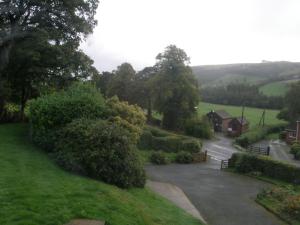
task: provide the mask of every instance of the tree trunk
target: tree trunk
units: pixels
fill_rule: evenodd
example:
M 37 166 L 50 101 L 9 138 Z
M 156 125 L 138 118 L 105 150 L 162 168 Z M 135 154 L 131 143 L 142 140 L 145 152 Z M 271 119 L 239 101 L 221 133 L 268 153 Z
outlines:
M 152 119 L 152 105 L 151 98 L 148 98 L 148 102 L 147 113 L 147 120 L 149 123 Z

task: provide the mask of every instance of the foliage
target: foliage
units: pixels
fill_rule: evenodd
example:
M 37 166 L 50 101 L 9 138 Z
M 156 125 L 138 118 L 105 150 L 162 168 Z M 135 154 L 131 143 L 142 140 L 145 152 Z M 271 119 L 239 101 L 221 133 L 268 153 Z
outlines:
M 177 159 L 175 159 L 177 163 L 185 164 L 192 163 L 193 161 L 193 155 L 191 153 L 183 151 L 182 151 L 178 153 L 177 152 L 176 158 Z
M 188 119 L 185 123 L 185 134 L 191 136 L 198 138 L 204 138 L 209 139 L 212 137 L 213 133 L 212 129 L 208 120 L 205 116 L 201 119 L 197 117 L 192 117 L 194 118 Z
M 94 178 L 102 180 L 108 183 L 116 185 L 123 188 L 126 188 L 134 186 L 139 187 L 143 187 L 145 183 L 145 172 L 134 148 L 134 143 L 130 136 L 129 131 L 118 124 L 100 120 L 94 120 L 78 119 L 65 126 L 60 133 L 57 142 L 54 155 L 60 165 L 61 165 L 69 171 L 81 173 Z
M 242 173 L 259 172 L 264 176 L 284 181 L 292 183 L 300 183 L 300 168 L 296 167 L 296 166 L 279 161 L 273 160 L 267 157 L 263 156 L 259 156 L 243 153 L 234 153 L 232 157 L 233 160 L 230 162 L 229 166 L 234 169 L 238 172 Z
M 167 152 L 175 152 L 184 151 L 192 153 L 196 153 L 201 151 L 202 144 L 201 144 L 200 140 L 193 138 L 187 136 L 179 135 L 169 132 L 156 128 L 148 126 L 147 126 L 142 135 L 138 144 L 139 148 L 144 149 L 151 149 L 159 151 L 161 150 Z
M 158 68 L 157 74 L 152 82 L 153 82 L 154 104 L 156 110 L 163 115 L 163 127 L 172 130 L 180 130 L 184 128 L 184 121 L 192 116 L 196 112 L 195 108 L 199 102 L 199 91 L 197 82 L 190 68 L 186 65 L 189 61 L 189 59 L 184 51 L 171 44 L 165 50 L 165 52 L 158 54 L 156 67 Z
M 264 190 L 257 195 L 257 201 L 262 204 L 268 209 L 272 212 L 274 212 L 287 222 L 290 224 L 298 224 L 300 220 L 300 195 L 298 186 L 286 185 L 275 185 L 277 186 Z
M 293 145 L 291 147 L 290 153 L 294 155 L 294 158 L 299 160 L 300 158 L 300 144 L 296 142 L 297 143 L 293 143 Z
M 269 83 L 260 87 L 260 91 L 265 95 L 270 96 L 280 96 L 284 97 L 287 92 L 289 88 L 289 86 L 287 82 L 285 81 L 281 81 L 277 82 Z
M 213 103 L 217 104 L 232 105 L 240 106 L 244 105 L 249 107 L 253 107 L 275 109 L 281 109 L 283 105 L 283 98 L 279 96 L 267 96 L 261 93 L 258 85 L 254 85 L 243 83 L 235 82 L 237 83 L 231 83 L 225 86 L 221 86 L 209 87 L 203 89 L 201 93 L 204 101 Z
M 30 102 L 30 112 L 29 114 L 31 126 L 31 133 L 33 141 L 40 146 L 48 151 L 52 151 L 53 149 L 57 131 L 64 126 L 69 123 L 74 119 L 83 117 L 88 118 L 97 118 L 102 117 L 105 113 L 105 103 L 101 94 L 93 87 L 87 84 L 82 84 L 78 83 L 65 90 L 48 95 L 43 96 Z
M 299 118 L 300 118 L 300 103 L 298 99 L 300 98 L 300 91 L 299 93 L 300 87 L 300 82 L 296 82 L 296 83 L 291 84 L 290 88 L 285 97 L 285 104 L 286 108 L 284 108 L 282 113 L 280 114 L 282 118 L 287 120 L 293 122 Z
M 156 152 L 153 152 L 150 157 L 150 161 L 155 164 L 161 165 L 168 164 L 169 162 L 164 152 L 160 151 Z
M 92 75 L 98 73 L 93 66 L 93 61 L 79 49 L 80 42 L 86 36 L 91 33 L 97 21 L 94 18 L 98 4 L 98 0 L 80 0 L 71 2 L 65 1 L 56 1 L 52 0 L 46 1 L 17 0 L 15 1 L 5 1 L 0 3 L 1 12 L 0 17 L 0 25 L 1 29 L 0 36 L 1 41 L 0 46 L 0 57 L 1 61 L 0 76 L 0 83 L 4 82 L 8 84 L 11 94 L 5 97 L 5 101 L 13 102 L 21 106 L 21 113 L 24 114 L 25 105 L 28 100 L 39 96 L 43 89 L 60 89 L 68 85 L 74 81 L 83 80 Z M 2 108 L 0 105 L 0 113 L 2 113 Z
M 51 225 L 66 224 L 71 220 L 75 218 L 84 218 L 89 219 L 102 220 L 112 225 L 122 225 L 126 224 L 135 225 L 183 225 L 198 225 L 202 224 L 199 220 L 194 218 L 167 200 L 147 189 L 134 188 L 130 189 L 122 189 L 94 180 L 68 173 L 56 166 L 53 162 L 44 152 L 32 145 L 28 139 L 28 128 L 27 124 L 5 124 L 0 126 L 0 162 L 1 166 L 0 175 L 0 182 L 1 190 L 8 190 L 6 191 L 0 191 L 0 224 L 11 225 L 22 225 L 27 224 L 34 225 Z
M 131 89 L 134 77 L 136 73 L 131 64 L 127 63 L 123 63 L 122 65 L 118 66 L 118 67 L 110 82 L 108 87 L 107 94 L 108 96 L 112 96 L 117 95 L 120 100 L 125 101 L 129 101 L 131 96 Z
M 276 132 L 278 132 L 283 129 L 284 126 L 280 124 L 281 125 L 275 125 L 262 127 L 258 127 L 255 129 L 253 129 L 243 134 L 239 137 L 235 139 L 235 142 L 241 146 L 244 147 L 246 147 L 263 139 L 269 134 Z

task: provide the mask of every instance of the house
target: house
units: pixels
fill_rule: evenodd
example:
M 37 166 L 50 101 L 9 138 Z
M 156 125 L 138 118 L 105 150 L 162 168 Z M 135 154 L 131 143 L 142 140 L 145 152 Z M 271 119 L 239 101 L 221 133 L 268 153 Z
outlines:
M 212 124 L 215 132 L 227 132 L 229 123 L 232 119 L 233 117 L 224 110 L 220 110 L 214 111 L 213 110 L 207 114 L 207 116 Z
M 297 121 L 295 122 L 297 123 L 292 124 L 288 127 L 285 130 L 286 134 L 285 137 L 285 141 L 290 144 L 295 141 L 300 141 L 300 120 L 299 120 Z
M 249 122 L 245 119 L 247 118 L 237 117 L 239 118 L 234 118 L 229 122 L 228 127 L 228 135 L 234 137 L 238 136 L 247 131 L 249 127 Z

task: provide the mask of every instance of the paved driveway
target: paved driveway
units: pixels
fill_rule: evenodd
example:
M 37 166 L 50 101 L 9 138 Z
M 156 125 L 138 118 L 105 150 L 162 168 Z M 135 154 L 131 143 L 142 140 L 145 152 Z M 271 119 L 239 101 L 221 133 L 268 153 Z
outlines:
M 210 225 L 273 225 L 284 224 L 274 216 L 259 205 L 254 202 L 255 198 L 258 192 L 262 189 L 269 186 L 269 184 L 248 177 L 218 170 L 220 162 L 213 160 L 209 163 L 182 165 L 174 164 L 163 166 L 158 166 L 150 165 L 146 167 L 146 170 L 149 178 L 156 181 L 171 183 L 181 188 Z
M 286 143 L 279 140 L 273 140 L 267 141 L 266 139 L 255 144 L 255 146 L 270 146 L 270 155 L 273 159 L 283 161 L 300 167 L 300 162 L 299 160 L 295 160 L 293 155 L 289 153 L 290 149 L 290 145 L 289 147 Z
M 218 161 L 225 160 L 229 159 L 234 152 L 237 152 L 237 148 L 236 150 L 232 145 L 233 139 L 228 138 L 221 134 L 216 134 L 215 139 L 204 141 L 203 146 L 203 150 L 207 150 L 209 155 L 214 159 Z

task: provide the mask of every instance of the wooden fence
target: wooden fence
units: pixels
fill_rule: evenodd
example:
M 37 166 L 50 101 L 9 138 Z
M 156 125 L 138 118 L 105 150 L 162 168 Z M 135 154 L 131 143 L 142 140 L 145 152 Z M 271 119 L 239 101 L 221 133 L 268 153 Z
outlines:
M 270 153 L 270 148 L 269 146 L 265 147 L 257 146 L 250 145 L 246 150 L 248 153 L 252 153 L 262 155 L 269 155 Z

